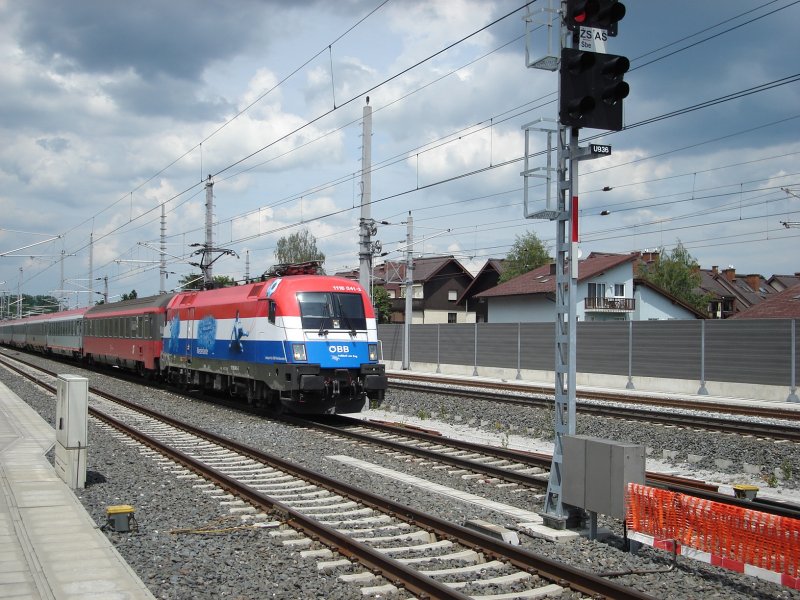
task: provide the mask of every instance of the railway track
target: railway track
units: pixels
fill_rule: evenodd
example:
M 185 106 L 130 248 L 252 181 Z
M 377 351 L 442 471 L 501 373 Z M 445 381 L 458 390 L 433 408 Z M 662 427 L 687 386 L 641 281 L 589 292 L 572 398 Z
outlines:
M 795 442 L 800 442 L 800 408 L 763 407 L 754 405 L 746 406 L 699 401 L 688 404 L 685 400 L 681 400 L 605 392 L 581 392 L 581 398 L 576 401 L 577 412 L 583 415 L 625 419 L 672 426 Z M 506 382 L 477 382 L 412 375 L 400 375 L 393 373 L 390 377 L 390 389 L 428 392 L 452 396 L 461 396 L 534 408 L 552 408 L 552 387 L 522 385 Z M 723 416 L 715 417 L 704 414 L 710 412 L 773 419 L 770 423 L 737 419 Z M 593 403 L 586 400 L 600 400 L 614 403 L 613 405 Z M 640 405 L 636 406 L 620 406 L 621 403 Z M 680 409 L 679 413 L 663 409 Z M 527 394 L 521 398 L 520 393 Z
M 280 420 L 296 427 L 310 428 L 325 434 L 353 440 L 363 444 L 375 445 L 402 456 L 413 456 L 418 460 L 450 466 L 457 472 L 470 473 L 486 478 L 488 483 L 504 482 L 542 492 L 547 488 L 552 456 L 546 453 L 527 452 L 496 446 L 481 444 L 445 437 L 435 431 L 396 423 L 365 420 L 340 415 L 332 416 L 302 417 L 282 416 Z M 765 513 L 799 519 L 800 507 L 790 503 L 774 502 L 759 498 L 750 500 L 719 493 L 718 486 L 695 479 L 648 471 L 646 484 L 672 491 L 744 508 L 755 508 Z M 31 368 L 41 370 L 52 377 L 55 373 L 14 357 L 14 359 Z M 648 418 L 636 419 L 658 422 L 652 410 L 646 410 Z M 500 397 L 504 400 L 519 403 L 517 398 Z M 457 394 L 464 395 L 470 391 L 460 390 Z M 688 420 L 682 426 L 689 426 L 694 421 Z M 239 409 L 243 408 L 240 404 L 229 403 Z M 440 388 L 435 386 L 434 391 L 439 393 Z M 494 392 L 490 400 L 496 400 Z M 597 413 L 602 417 L 610 414 Z M 611 416 L 616 416 L 614 407 Z
M 621 598 L 648 598 L 645 594 L 488 536 L 349 485 L 238 442 L 221 437 L 97 390 L 90 391 L 104 400 L 92 399 L 90 415 L 177 463 L 204 480 L 241 500 L 243 511 L 258 510 L 277 520 L 261 523 L 294 548 L 306 548 L 304 556 L 321 560 L 320 568 L 351 566 L 354 572 L 344 576 L 345 580 L 367 586 L 370 593 L 390 592 L 396 586 L 419 598 L 447 598 L 490 597 L 510 593 L 519 598 L 558 594 L 567 588 L 590 597 Z M 54 393 L 54 388 L 21 369 L 14 369 Z
M 310 427 L 331 435 L 344 437 L 368 444 L 375 444 L 399 454 L 415 456 L 427 461 L 447 464 L 457 469 L 483 475 L 490 481 L 503 481 L 543 490 L 547 488 L 548 473 L 552 460 L 551 454 L 528 452 L 476 443 L 444 437 L 435 431 L 393 423 L 365 420 L 340 415 L 333 417 L 318 417 L 314 419 L 286 419 L 291 423 L 304 427 Z M 776 503 L 760 499 L 752 500 L 741 499 L 717 492 L 719 487 L 703 481 L 649 471 L 645 474 L 647 485 L 743 508 L 756 509 L 769 514 L 800 519 L 800 507 L 787 503 Z

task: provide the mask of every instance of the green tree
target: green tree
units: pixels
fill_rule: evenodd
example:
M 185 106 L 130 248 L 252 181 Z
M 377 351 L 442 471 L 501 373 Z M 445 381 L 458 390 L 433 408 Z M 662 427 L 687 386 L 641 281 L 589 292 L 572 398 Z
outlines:
M 384 287 L 376 286 L 373 290 L 373 303 L 375 310 L 378 323 L 389 323 L 391 316 L 391 300 L 387 291 Z
M 315 237 L 311 234 L 307 228 L 303 229 L 286 237 L 279 238 L 274 255 L 277 264 L 285 264 L 300 263 L 310 261 L 319 261 L 324 264 L 325 258 L 325 254 L 318 250 Z
M 130 293 L 124 293 L 120 296 L 122 301 L 135 299 L 139 296 L 134 288 Z
M 538 237 L 535 232 L 529 232 L 522 235 L 517 235 L 514 243 L 505 260 L 502 274 L 498 283 L 503 283 L 548 263 L 552 260 L 549 254 L 549 248 Z
M 709 295 L 698 291 L 701 280 L 699 272 L 699 264 L 678 239 L 677 244 L 670 253 L 666 253 L 662 247 L 659 251 L 659 259 L 648 265 L 643 263 L 639 267 L 639 276 L 649 281 L 702 312 L 707 314 L 709 299 Z
M 190 273 L 180 277 L 178 284 L 179 288 L 186 290 L 199 290 L 203 288 L 203 276 L 199 273 Z M 236 281 L 231 277 L 226 275 L 214 275 L 213 280 L 216 288 L 235 286 Z

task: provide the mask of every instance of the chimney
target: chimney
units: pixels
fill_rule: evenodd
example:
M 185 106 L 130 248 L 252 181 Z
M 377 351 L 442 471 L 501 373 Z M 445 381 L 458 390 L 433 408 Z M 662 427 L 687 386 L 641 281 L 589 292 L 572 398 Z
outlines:
M 761 276 L 758 274 L 750 274 L 746 276 L 746 281 L 748 285 L 755 293 L 759 293 L 760 291 Z
M 734 281 L 736 277 L 735 269 L 732 265 L 727 268 L 723 270 L 723 274 L 726 279 L 730 282 Z
M 660 256 L 660 252 L 657 250 L 650 250 L 646 249 L 642 251 L 641 257 L 645 264 L 656 263 L 659 261 Z
M 554 262 L 550 263 L 549 264 L 549 274 L 554 276 L 555 274 L 556 276 L 556 263 Z
M 712 273 L 712 274 L 717 275 L 719 274 L 718 266 L 717 265 L 713 265 L 711 269 Z

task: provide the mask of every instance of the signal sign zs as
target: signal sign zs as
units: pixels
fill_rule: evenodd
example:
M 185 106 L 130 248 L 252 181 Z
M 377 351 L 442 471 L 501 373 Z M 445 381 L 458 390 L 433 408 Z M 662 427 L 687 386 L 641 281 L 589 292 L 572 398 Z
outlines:
M 604 53 L 606 52 L 606 43 L 608 39 L 608 31 L 604 29 L 585 27 L 580 27 L 579 44 L 578 50 L 585 51 Z

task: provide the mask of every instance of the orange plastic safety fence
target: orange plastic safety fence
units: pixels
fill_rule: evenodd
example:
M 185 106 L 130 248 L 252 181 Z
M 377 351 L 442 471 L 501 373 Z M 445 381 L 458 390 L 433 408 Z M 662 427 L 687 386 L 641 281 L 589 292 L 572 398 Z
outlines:
M 728 559 L 796 577 L 800 563 L 800 520 L 772 515 L 753 510 L 728 505 L 642 485 L 629 483 L 627 493 L 627 527 L 631 530 L 650 535 L 657 539 L 673 539 L 686 546 Z

